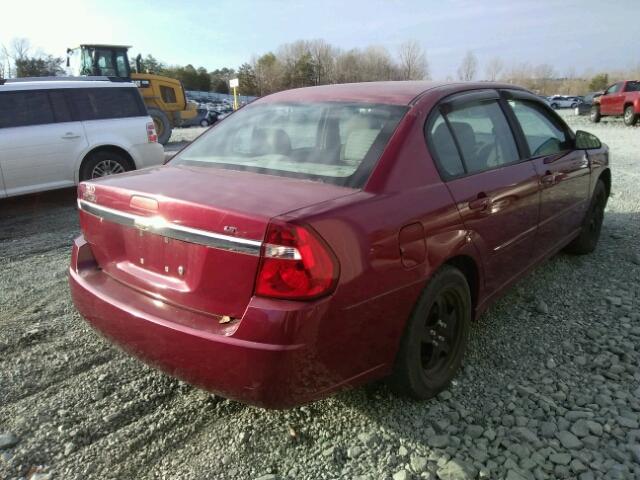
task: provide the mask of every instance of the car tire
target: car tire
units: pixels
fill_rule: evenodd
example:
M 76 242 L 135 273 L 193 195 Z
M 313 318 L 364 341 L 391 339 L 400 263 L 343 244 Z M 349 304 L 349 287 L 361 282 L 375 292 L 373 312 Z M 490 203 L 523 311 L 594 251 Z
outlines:
M 632 105 L 628 105 L 624 110 L 624 121 L 625 125 L 629 126 L 633 126 L 637 123 L 638 119 L 638 114 L 635 113 L 634 108 Z
M 590 253 L 594 251 L 598 242 L 604 217 L 604 212 L 607 201 L 607 192 L 605 184 L 602 180 L 598 180 L 591 201 L 589 208 L 584 219 L 580 234 L 565 248 L 565 251 L 572 254 L 581 255 Z
M 148 111 L 149 116 L 152 118 L 158 137 L 158 142 L 164 146 L 169 140 L 171 136 L 172 131 L 172 127 L 168 117 L 164 112 L 158 109 L 154 108 L 149 108 Z
M 594 123 L 599 123 L 601 119 L 601 115 L 599 106 L 595 105 L 594 104 L 591 108 L 590 117 L 591 122 Z
M 550 103 L 552 104 L 550 106 L 554 109 L 558 109 L 558 104 L 554 103 Z
M 89 180 L 115 174 L 123 173 L 134 169 L 129 159 L 122 155 L 116 152 L 106 151 L 98 151 L 89 155 L 82 164 L 80 171 L 79 177 L 81 181 Z
M 207 127 L 209 126 L 209 122 L 205 119 L 204 119 L 200 121 L 200 126 L 203 127 Z
M 575 109 L 577 107 L 577 103 L 572 103 L 571 106 L 572 109 Z
M 470 327 L 472 308 L 470 289 L 464 274 L 456 268 L 445 265 L 432 277 L 421 295 L 405 328 L 396 358 L 392 375 L 389 379 L 390 386 L 396 393 L 423 400 L 433 397 L 448 386 L 457 373 L 461 365 Z

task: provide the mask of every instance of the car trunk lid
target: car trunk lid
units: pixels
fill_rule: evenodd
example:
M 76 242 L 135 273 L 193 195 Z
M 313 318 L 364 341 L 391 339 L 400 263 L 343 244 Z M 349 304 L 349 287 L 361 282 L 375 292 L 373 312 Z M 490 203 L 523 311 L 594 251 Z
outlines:
M 319 183 L 247 172 L 215 169 L 205 167 L 165 166 L 106 178 L 81 184 L 79 188 L 79 206 L 81 210 L 81 227 L 100 268 L 113 278 L 158 300 L 201 312 L 222 316 L 241 317 L 253 293 L 254 281 L 259 262 L 260 247 L 270 219 L 288 212 L 353 193 L 352 189 Z

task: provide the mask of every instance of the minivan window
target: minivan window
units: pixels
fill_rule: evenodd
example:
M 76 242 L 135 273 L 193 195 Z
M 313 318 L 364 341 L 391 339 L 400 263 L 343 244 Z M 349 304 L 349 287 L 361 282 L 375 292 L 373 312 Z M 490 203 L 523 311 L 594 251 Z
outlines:
M 449 125 L 460 149 L 467 173 L 475 173 L 519 161 L 519 153 L 509 125 L 497 101 L 482 101 L 461 106 L 446 114 Z
M 71 113 L 69 109 L 67 101 L 65 92 L 61 90 L 51 90 L 48 94 L 55 116 L 57 122 L 68 122 L 72 121 Z
M 442 115 L 439 112 L 427 125 L 426 131 L 428 142 L 429 142 L 441 175 L 446 180 L 465 173 L 463 164 L 452 135 Z
M 522 129 L 532 157 L 538 156 L 555 154 L 570 148 L 570 139 L 566 131 L 560 126 L 542 106 L 530 101 L 522 100 L 509 100 L 508 104 L 513 111 Z
M 48 97 L 47 92 L 30 90 L 29 91 L 9 92 L 0 93 L 0 128 L 16 127 L 52 123 L 55 121 L 53 111 Z
M 213 128 L 172 159 L 171 163 L 250 171 L 273 175 L 300 178 L 359 188 L 363 186 L 386 144 L 407 109 L 403 106 L 338 102 L 320 102 L 316 103 L 264 103 L 247 106 L 235 113 Z
M 87 88 L 68 90 L 77 120 L 89 120 L 134 117 L 147 115 L 142 103 L 137 89 L 133 88 Z

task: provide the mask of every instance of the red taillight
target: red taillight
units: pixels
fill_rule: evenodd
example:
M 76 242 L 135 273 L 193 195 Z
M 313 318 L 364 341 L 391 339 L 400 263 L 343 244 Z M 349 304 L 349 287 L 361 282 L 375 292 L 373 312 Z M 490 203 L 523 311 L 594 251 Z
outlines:
M 148 124 L 147 122 L 146 128 L 148 140 L 149 143 L 154 143 L 158 141 L 158 137 L 156 132 L 154 123 L 153 122 L 149 122 Z
M 305 300 L 316 298 L 331 293 L 335 286 L 338 276 L 338 262 L 333 253 L 323 240 L 310 228 L 297 225 L 274 223 L 270 223 L 268 227 L 261 253 L 261 260 L 256 280 L 255 294 L 261 296 L 286 299 Z

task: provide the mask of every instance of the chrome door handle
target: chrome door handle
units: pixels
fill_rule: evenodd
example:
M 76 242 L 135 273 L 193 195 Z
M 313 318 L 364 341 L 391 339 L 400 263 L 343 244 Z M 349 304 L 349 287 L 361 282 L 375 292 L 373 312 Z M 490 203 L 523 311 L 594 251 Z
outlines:
M 549 186 L 553 185 L 556 181 L 556 175 L 557 174 L 548 172 L 544 175 L 540 179 L 541 184 L 545 186 Z
M 80 138 L 80 135 L 76 135 L 70 132 L 67 133 L 60 138 L 65 139 L 73 139 Z
M 474 210 L 487 211 L 492 203 L 491 198 L 487 196 L 483 191 L 482 193 L 478 194 L 477 198 L 473 200 L 469 201 L 468 206 L 469 209 Z

